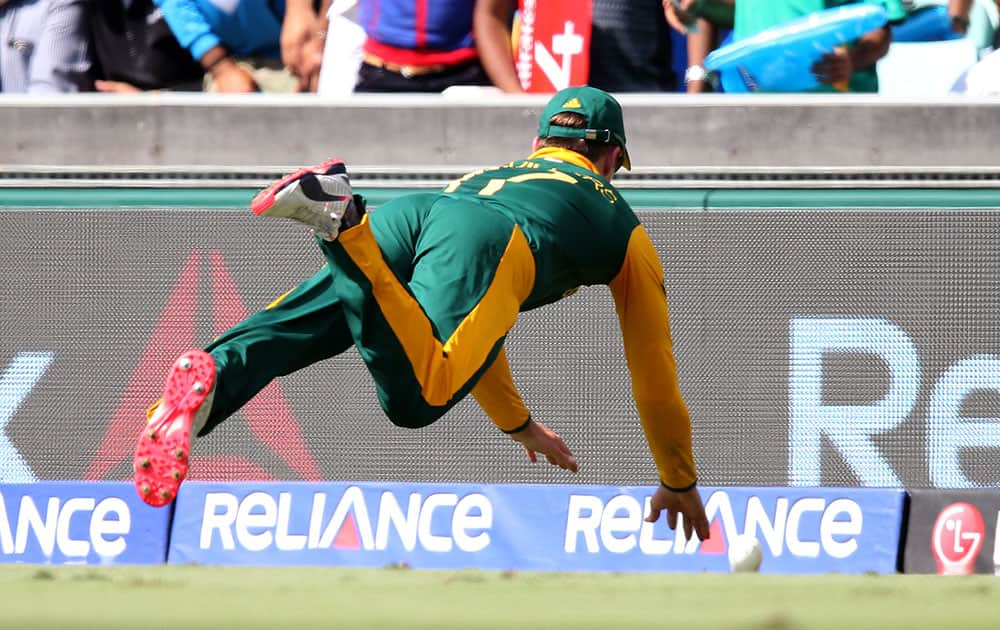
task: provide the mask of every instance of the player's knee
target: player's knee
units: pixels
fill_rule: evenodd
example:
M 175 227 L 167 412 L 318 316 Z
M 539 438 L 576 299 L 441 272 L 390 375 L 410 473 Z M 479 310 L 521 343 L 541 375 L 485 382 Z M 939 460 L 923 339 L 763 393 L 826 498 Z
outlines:
M 432 407 L 423 402 L 414 403 L 410 402 L 402 404 L 389 401 L 382 404 L 383 410 L 393 424 L 405 428 L 417 429 L 432 424 L 444 414 L 448 408 Z

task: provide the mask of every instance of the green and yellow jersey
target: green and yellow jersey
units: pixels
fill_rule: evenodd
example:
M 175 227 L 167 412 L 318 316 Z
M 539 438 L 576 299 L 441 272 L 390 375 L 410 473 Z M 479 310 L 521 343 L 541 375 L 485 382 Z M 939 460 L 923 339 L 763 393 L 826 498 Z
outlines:
M 680 391 L 672 346 L 662 266 L 650 237 L 618 190 L 600 175 L 590 161 L 575 152 L 556 148 L 546 148 L 498 168 L 473 172 L 449 184 L 441 195 L 486 206 L 510 218 L 523 232 L 534 259 L 534 284 L 520 308 L 522 312 L 564 298 L 582 285 L 608 284 L 614 297 L 637 409 L 663 484 L 675 489 L 687 488 L 696 481 L 689 414 Z M 497 426 L 507 431 L 520 425 L 530 416 L 513 383 L 506 356 L 502 351 L 474 388 L 472 393 Z

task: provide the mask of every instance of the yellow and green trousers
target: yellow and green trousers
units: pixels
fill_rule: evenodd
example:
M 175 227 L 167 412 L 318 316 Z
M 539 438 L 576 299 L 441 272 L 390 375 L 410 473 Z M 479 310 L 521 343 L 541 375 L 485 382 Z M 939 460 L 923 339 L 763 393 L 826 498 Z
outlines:
M 275 377 L 286 375 L 355 347 L 374 378 L 380 403 L 392 423 L 413 429 L 433 423 L 469 392 L 496 357 L 535 281 L 535 262 L 528 242 L 517 224 L 487 204 L 435 194 L 404 195 L 367 214 L 361 224 L 342 233 L 336 241 L 318 241 L 328 264 L 292 291 L 222 334 L 207 349 L 215 358 L 218 372 L 213 407 L 202 436 L 239 409 Z

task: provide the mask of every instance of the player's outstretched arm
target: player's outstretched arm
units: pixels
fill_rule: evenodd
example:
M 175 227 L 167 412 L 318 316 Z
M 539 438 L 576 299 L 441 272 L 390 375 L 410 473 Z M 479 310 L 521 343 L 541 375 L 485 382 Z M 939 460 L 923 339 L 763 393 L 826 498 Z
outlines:
M 652 523 L 659 519 L 661 511 L 666 510 L 668 524 L 672 530 L 677 528 L 678 515 L 680 514 L 686 538 L 691 539 L 693 531 L 703 541 L 709 538 L 709 525 L 700 494 L 696 486 L 680 492 L 667 489 L 660 485 L 651 499 L 650 506 L 650 511 L 645 520 Z
M 510 434 L 511 438 L 521 444 L 526 449 L 529 459 L 533 462 L 537 462 L 537 454 L 542 454 L 549 463 L 574 472 L 578 472 L 578 465 L 575 457 L 559 435 L 541 423 L 532 420 L 521 430 Z

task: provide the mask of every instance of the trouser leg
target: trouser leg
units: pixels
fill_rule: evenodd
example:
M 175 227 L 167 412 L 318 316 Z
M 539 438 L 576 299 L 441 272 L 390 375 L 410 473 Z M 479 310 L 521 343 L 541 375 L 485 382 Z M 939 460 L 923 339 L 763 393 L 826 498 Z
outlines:
M 217 370 L 215 394 L 211 412 L 204 428 L 199 435 L 204 435 L 239 409 L 276 377 L 285 375 L 342 352 L 353 344 L 340 303 L 335 294 L 329 267 L 324 268 L 263 310 L 252 315 L 222 334 L 206 348 L 216 361 Z

